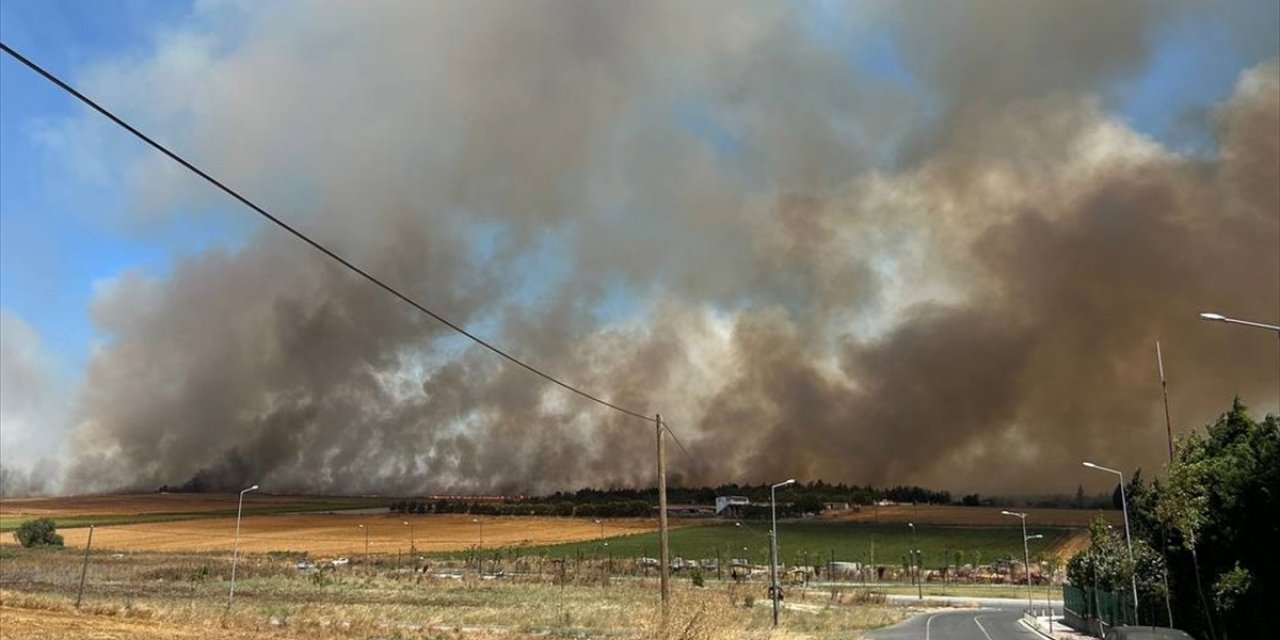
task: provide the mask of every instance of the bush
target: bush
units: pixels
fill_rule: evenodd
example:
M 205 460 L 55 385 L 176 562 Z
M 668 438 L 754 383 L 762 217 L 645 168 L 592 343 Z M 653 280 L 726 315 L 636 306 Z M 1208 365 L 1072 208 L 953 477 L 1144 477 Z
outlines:
M 56 525 L 52 519 L 42 518 L 23 522 L 14 533 L 15 538 L 24 548 L 41 547 L 64 547 L 63 536 L 56 533 Z

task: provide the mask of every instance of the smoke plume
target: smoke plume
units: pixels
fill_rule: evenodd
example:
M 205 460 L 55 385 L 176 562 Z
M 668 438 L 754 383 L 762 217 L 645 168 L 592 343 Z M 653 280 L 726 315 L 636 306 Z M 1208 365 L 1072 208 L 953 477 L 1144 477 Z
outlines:
M 1273 60 L 1247 72 L 1209 117 L 1215 148 L 1198 154 L 1166 148 L 1115 116 L 1110 89 L 1148 65 L 1152 27 L 1170 7 L 1144 2 L 978 3 L 961 7 L 859 5 L 847 15 L 814 16 L 816 8 L 778 3 L 433 3 L 212 5 L 162 39 L 147 57 L 95 67 L 83 79 L 88 89 L 237 188 L 403 291 L 557 376 L 644 413 L 663 413 L 691 455 L 670 448 L 672 474 L 684 482 L 743 482 L 790 477 L 1004 492 L 1074 488 L 1082 458 L 1127 469 L 1157 469 L 1167 455 L 1153 344 L 1162 340 L 1177 432 L 1205 423 L 1238 393 L 1259 408 L 1276 410 L 1280 389 L 1276 344 L 1263 333 L 1199 322 L 1202 309 L 1273 322 L 1280 317 L 1280 69 Z M 179 258 L 168 273 L 126 272 L 101 289 L 91 313 L 108 339 L 90 359 L 65 488 L 78 491 L 183 484 L 315 492 L 541 490 L 653 483 L 653 426 L 573 397 L 458 337 L 271 227 L 259 227 L 242 243 Z M 227 216 L 247 215 L 160 158 L 143 157 L 128 169 L 136 223 L 153 226 L 213 205 Z M 850 43 L 877 29 L 893 32 L 900 68 L 888 73 L 851 60 Z

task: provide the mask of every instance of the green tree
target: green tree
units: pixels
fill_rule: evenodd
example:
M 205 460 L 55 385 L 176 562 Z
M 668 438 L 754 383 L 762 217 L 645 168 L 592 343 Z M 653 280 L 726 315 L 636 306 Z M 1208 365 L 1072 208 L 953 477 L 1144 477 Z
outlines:
M 43 518 L 24 522 L 14 531 L 14 538 L 25 548 L 37 547 L 63 547 L 64 543 L 62 535 L 56 533 L 56 525 L 52 519 Z
M 1200 637 L 1233 639 L 1270 636 L 1266 617 L 1273 607 L 1274 594 L 1280 591 L 1280 550 L 1275 543 L 1280 532 L 1280 458 L 1280 417 L 1268 416 L 1262 421 L 1254 421 L 1238 397 L 1228 412 L 1223 414 L 1202 434 L 1193 432 L 1180 440 L 1164 487 L 1153 486 L 1155 516 L 1171 530 L 1170 543 L 1182 551 L 1170 555 L 1170 581 L 1177 610 L 1192 612 L 1177 623 Z

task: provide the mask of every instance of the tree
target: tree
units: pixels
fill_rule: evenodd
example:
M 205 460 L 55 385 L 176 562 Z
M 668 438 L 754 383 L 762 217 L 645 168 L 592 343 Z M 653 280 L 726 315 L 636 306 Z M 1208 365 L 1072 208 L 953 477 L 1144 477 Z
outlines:
M 15 538 L 24 548 L 41 547 L 64 547 L 63 536 L 56 533 L 56 524 L 52 519 L 42 518 L 23 522 L 14 533 Z
M 1240 398 L 1202 434 L 1193 432 L 1179 440 L 1165 486 L 1152 485 L 1154 516 L 1170 530 L 1170 544 L 1185 550 L 1170 555 L 1170 582 L 1175 609 L 1189 612 L 1177 625 L 1205 638 L 1247 638 L 1268 636 L 1271 601 L 1280 586 L 1280 550 L 1274 542 L 1280 534 L 1280 520 L 1273 515 L 1280 511 L 1280 417 L 1268 416 L 1262 421 L 1254 421 Z

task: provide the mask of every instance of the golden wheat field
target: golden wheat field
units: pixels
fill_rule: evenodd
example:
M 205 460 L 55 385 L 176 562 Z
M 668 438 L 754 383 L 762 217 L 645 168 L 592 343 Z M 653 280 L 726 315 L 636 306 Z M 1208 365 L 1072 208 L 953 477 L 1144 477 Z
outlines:
M 542 517 L 475 517 L 457 514 L 430 515 L 310 513 L 243 517 L 240 528 L 239 547 L 244 552 L 305 551 L 313 555 L 356 555 L 365 553 L 366 529 L 368 533 L 368 552 L 376 556 L 409 551 L 410 545 L 422 552 L 456 551 L 481 546 L 486 548 L 552 544 L 594 539 L 601 535 L 601 526 L 590 519 Z M 231 550 L 236 522 L 234 517 L 214 518 L 100 527 L 94 529 L 94 547 L 120 550 L 179 551 Z M 605 537 L 655 530 L 656 522 L 650 519 L 613 519 L 602 522 Z M 68 546 L 82 547 L 87 540 L 88 528 L 61 529 Z

